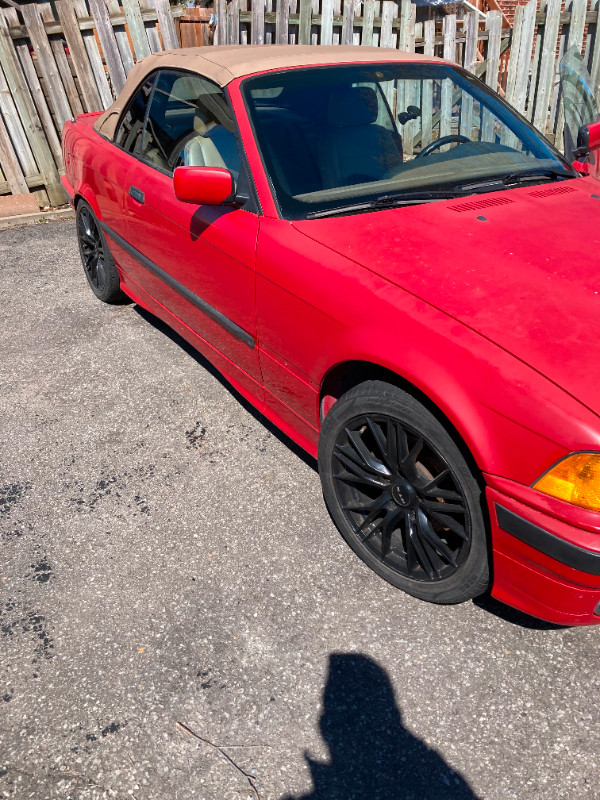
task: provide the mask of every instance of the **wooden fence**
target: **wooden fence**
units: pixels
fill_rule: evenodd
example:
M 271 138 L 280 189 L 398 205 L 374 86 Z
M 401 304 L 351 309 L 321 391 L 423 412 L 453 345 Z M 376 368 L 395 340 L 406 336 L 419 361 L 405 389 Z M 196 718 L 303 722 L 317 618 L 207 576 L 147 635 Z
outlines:
M 472 11 L 459 20 L 456 15 L 416 23 L 416 7 L 409 1 L 345 0 L 342 8 L 342 0 L 265 0 L 215 0 L 217 22 L 215 43 L 280 43 L 377 45 L 439 56 L 458 62 L 498 91 L 552 141 L 562 148 L 563 113 L 558 80 L 559 60 L 569 47 L 575 46 L 583 55 L 599 100 L 600 64 L 600 0 L 542 0 L 539 11 L 535 0 L 524 6 L 517 6 L 512 29 L 504 28 L 500 11 L 490 11 L 485 17 Z
M 59 180 L 62 162 L 59 136 L 64 121 L 81 113 L 103 109 L 109 106 L 124 84 L 126 76 L 136 61 L 155 51 L 179 47 L 174 20 L 183 13 L 183 9 L 171 11 L 168 0 L 119 0 L 75 0 L 56 0 L 52 6 L 47 3 L 0 8 L 0 194 L 16 194 L 34 191 L 40 206 L 64 204 L 65 200 Z
M 600 79 L 600 0 L 568 0 L 563 11 L 561 0 L 543 0 L 539 12 L 535 0 L 516 9 L 513 29 L 505 28 L 499 10 L 482 15 L 471 11 L 459 19 L 456 14 L 416 23 L 416 7 L 407 0 L 214 0 L 215 43 L 274 43 L 371 45 L 441 56 L 462 64 L 519 109 L 549 138 L 561 146 L 563 115 L 557 78 L 559 57 L 573 45 L 583 53 L 597 92 Z M 168 0 L 55 0 L 56 17 L 49 2 L 0 10 L 0 194 L 34 191 L 41 206 L 65 202 L 58 179 L 62 167 L 59 137 L 63 122 L 79 113 L 106 108 L 120 90 L 134 62 L 155 51 L 180 46 L 176 28 L 185 8 L 170 8 Z

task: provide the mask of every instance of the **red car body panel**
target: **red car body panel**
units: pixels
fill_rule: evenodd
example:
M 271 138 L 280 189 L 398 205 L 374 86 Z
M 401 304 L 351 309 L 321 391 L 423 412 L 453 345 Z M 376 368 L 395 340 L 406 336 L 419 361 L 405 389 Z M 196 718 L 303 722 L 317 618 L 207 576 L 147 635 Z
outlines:
M 261 207 L 261 215 L 239 209 L 199 207 L 176 200 L 172 179 L 118 149 L 91 128 L 97 115 L 85 115 L 64 127 L 63 144 L 67 174 L 62 182 L 72 199 L 86 198 L 99 218 L 119 236 L 109 238 L 125 293 L 162 319 L 205 355 L 247 399 L 311 454 L 316 455 L 323 389 L 331 371 L 348 362 L 367 362 L 395 373 L 434 403 L 461 436 L 486 481 L 493 557 L 493 595 L 521 610 L 558 624 L 599 623 L 600 576 L 593 573 L 600 550 L 600 515 L 543 495 L 529 487 L 552 464 L 574 450 L 600 450 L 600 395 L 592 376 L 600 342 L 596 287 L 600 183 L 591 177 L 557 185 L 514 189 L 460 201 L 446 201 L 348 217 L 292 222 L 280 219 L 239 90 L 240 80 L 233 80 L 227 88 Z M 506 513 L 516 515 L 534 530 L 543 529 L 559 544 L 565 543 L 588 555 L 592 573 L 566 565 L 506 531 Z M 131 253 L 133 248 L 234 323 L 252 340 L 241 341 L 170 287 Z M 143 206 L 127 193 L 131 185 L 144 192 Z
M 600 343 L 598 258 L 582 258 L 582 241 L 591 253 L 600 251 L 600 226 L 591 221 L 600 218 L 600 186 L 595 179 L 587 178 L 560 184 L 518 188 L 463 200 L 452 200 L 364 215 L 364 223 L 358 227 L 351 216 L 294 224 L 302 232 L 434 305 L 536 369 L 559 386 L 565 387 L 592 410 L 600 410 L 600 387 L 588 365 L 599 356 L 590 351 L 590 341 Z M 560 335 L 548 337 L 548 325 Z

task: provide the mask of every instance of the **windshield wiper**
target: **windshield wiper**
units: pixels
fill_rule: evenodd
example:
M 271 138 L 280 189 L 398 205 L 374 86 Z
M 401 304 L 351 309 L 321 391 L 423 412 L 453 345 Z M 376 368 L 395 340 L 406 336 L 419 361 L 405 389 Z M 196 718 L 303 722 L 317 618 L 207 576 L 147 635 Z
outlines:
M 542 168 L 540 167 L 512 173 L 503 176 L 502 181 L 506 186 L 529 182 L 535 182 L 541 179 L 553 180 L 557 180 L 561 178 L 572 178 L 577 177 L 573 170 L 565 169 Z
M 378 197 L 370 201 L 310 212 L 306 215 L 306 219 L 314 219 L 339 215 L 348 213 L 389 208 L 397 206 L 411 205 L 428 203 L 438 200 L 451 199 L 465 194 L 465 190 L 461 188 L 441 191 L 416 191 L 384 195 Z
M 566 168 L 560 169 L 538 167 L 488 178 L 479 182 L 456 184 L 444 190 L 418 191 L 410 191 L 380 196 L 370 201 L 310 212 L 306 215 L 306 219 L 314 219 L 372 210 L 427 203 L 438 200 L 451 199 L 471 194 L 475 192 L 498 190 L 525 183 L 557 180 L 563 178 L 573 178 L 577 177 L 576 173 Z
M 498 190 L 526 183 L 537 183 L 546 180 L 550 181 L 557 180 L 561 178 L 574 178 L 578 176 L 572 171 L 567 169 L 559 169 L 538 167 L 489 178 L 478 182 L 467 183 L 459 185 L 463 191 L 468 192 L 487 190 Z

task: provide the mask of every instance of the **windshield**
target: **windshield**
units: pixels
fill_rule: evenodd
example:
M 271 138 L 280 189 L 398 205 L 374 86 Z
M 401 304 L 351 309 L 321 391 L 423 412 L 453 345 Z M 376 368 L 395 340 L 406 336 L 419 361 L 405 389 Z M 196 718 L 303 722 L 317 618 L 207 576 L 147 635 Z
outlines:
M 292 219 L 320 216 L 337 210 L 350 213 L 370 207 L 399 193 L 410 202 L 410 193 L 421 192 L 419 202 L 442 196 L 505 188 L 502 179 L 523 174 L 532 182 L 545 180 L 576 175 L 553 147 L 481 82 L 462 69 L 444 64 L 420 63 L 388 63 L 333 66 L 282 71 L 244 80 L 244 95 L 264 164 L 270 177 L 282 217 Z

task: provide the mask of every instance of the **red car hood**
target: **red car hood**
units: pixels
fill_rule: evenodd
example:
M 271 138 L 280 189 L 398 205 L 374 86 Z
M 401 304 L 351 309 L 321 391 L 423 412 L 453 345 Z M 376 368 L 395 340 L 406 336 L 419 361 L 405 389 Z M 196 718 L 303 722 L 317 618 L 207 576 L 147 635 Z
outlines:
M 384 211 L 293 223 L 299 231 L 384 277 L 485 336 L 559 385 L 595 412 L 600 414 L 600 392 L 597 372 L 600 359 L 600 183 L 591 177 L 568 181 Z

